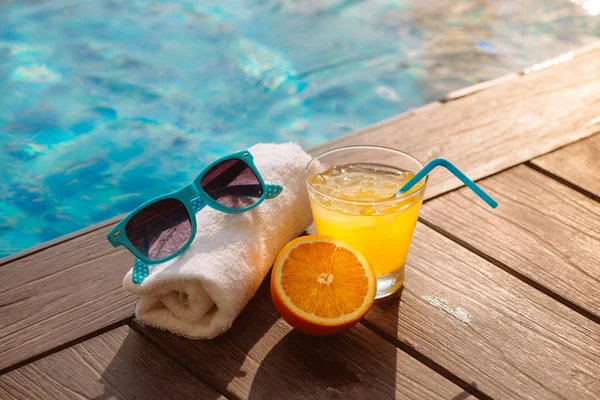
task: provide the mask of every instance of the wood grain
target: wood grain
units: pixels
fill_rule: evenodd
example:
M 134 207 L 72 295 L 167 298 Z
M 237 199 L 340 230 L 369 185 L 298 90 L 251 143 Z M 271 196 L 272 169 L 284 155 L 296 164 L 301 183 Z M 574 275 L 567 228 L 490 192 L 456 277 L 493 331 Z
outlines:
M 467 382 L 474 382 L 477 388 L 494 398 L 513 399 L 597 399 L 600 392 L 600 326 L 512 276 L 422 224 L 418 224 L 407 264 L 407 282 L 400 302 L 392 301 L 375 306 L 366 316 L 367 321 L 433 360 Z
M 470 398 L 467 393 L 359 324 L 346 334 L 331 338 L 312 338 L 293 330 L 279 318 L 270 301 L 267 281 L 244 310 L 229 331 L 220 337 L 208 341 L 190 340 L 132 322 L 134 327 L 158 346 L 220 391 L 236 398 L 263 399 L 273 398 L 292 399 L 347 398 L 382 399 L 433 399 Z
M 592 137 L 578 142 L 541 157 L 532 160 L 533 164 L 593 194 L 600 198 L 600 135 L 595 135 Z M 600 120 L 600 112 L 597 120 Z
M 495 86 L 503 84 L 515 79 L 519 78 L 520 75 L 517 73 L 511 73 L 498 78 L 485 81 L 453 91 L 445 95 L 442 100 L 445 102 L 455 100 L 459 98 L 474 94 L 474 93 L 489 89 Z
M 328 142 L 316 148 L 315 153 L 347 145 L 368 144 L 384 145 L 404 151 L 424 162 L 436 157 L 446 157 L 473 179 L 479 179 L 529 160 L 600 131 L 600 49 L 595 47 L 575 56 L 572 61 L 531 74 L 518 77 L 446 103 L 425 112 L 414 111 Z M 442 169 L 431 176 L 426 195 L 429 198 L 461 186 L 461 182 Z
M 448 157 L 473 178 L 483 177 L 590 135 L 600 129 L 597 111 L 600 104 L 600 50 L 594 49 L 582 53 L 571 62 L 502 83 L 443 104 L 435 103 L 311 149 L 313 153 L 343 145 L 365 143 L 397 147 L 425 160 L 439 156 Z M 14 259 L 0 266 L 0 355 L 0 370 L 133 315 L 134 297 L 121 289 L 121 280 L 132 262 L 132 256 L 123 250 L 117 251 L 110 247 L 104 237 L 108 226 Z M 459 186 L 459 182 L 441 171 L 434 174 L 427 191 L 428 198 Z
M 8 263 L 54 246 L 100 229 L 110 225 L 114 225 L 127 215 L 121 215 L 98 223 L 56 238 L 27 249 L 5 257 L 0 258 L 0 266 Z
M 40 400 L 55 399 L 144 399 L 226 399 L 216 391 L 180 366 L 135 332 L 125 326 L 116 329 L 0 376 L 0 398 L 7 400 L 14 399 Z
M 104 238 L 111 227 L 105 227 L 0 266 L 0 355 L 0 370 L 133 315 L 135 297 L 122 289 L 121 284 L 124 275 L 131 266 L 132 256 L 122 250 L 114 250 Z
M 447 194 L 423 205 L 421 216 L 427 223 L 440 228 L 482 253 L 487 255 L 563 297 L 600 317 L 600 215 L 600 204 L 538 172 L 525 166 L 520 166 L 481 181 L 481 186 L 499 201 L 499 207 L 492 211 L 469 191 L 463 189 Z

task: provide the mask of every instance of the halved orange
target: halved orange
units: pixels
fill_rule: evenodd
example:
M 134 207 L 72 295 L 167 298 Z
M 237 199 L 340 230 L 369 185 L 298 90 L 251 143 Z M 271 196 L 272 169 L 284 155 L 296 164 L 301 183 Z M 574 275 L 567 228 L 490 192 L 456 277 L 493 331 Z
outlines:
M 274 265 L 271 278 L 271 294 L 274 305 L 285 321 L 295 328 L 307 334 L 318 336 L 327 336 L 337 334 L 350 328 L 360 320 L 373 304 L 376 292 L 376 281 L 375 272 L 364 257 L 342 242 L 331 238 L 317 235 L 311 235 L 298 238 L 287 244 L 279 254 Z

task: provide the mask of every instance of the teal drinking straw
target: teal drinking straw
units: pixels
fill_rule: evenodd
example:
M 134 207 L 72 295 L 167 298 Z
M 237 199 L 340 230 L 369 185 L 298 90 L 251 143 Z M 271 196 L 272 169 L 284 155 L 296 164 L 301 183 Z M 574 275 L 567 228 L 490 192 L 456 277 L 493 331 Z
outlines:
M 409 190 L 435 168 L 435 167 L 440 166 L 444 167 L 450 171 L 468 187 L 487 203 L 490 207 L 494 208 L 498 207 L 498 203 L 480 187 L 463 173 L 448 160 L 441 158 L 437 158 L 432 160 L 420 171 L 411 179 L 398 190 L 398 193 L 403 193 Z

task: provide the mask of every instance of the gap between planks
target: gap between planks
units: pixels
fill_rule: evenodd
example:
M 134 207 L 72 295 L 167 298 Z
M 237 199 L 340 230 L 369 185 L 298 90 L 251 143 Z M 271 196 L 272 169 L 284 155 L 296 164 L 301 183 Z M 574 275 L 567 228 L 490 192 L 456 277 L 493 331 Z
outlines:
M 173 356 L 168 352 L 159 346 L 159 344 L 154 341 L 154 338 L 146 334 L 144 331 L 140 330 L 140 326 L 136 323 L 131 323 L 135 318 L 129 318 L 127 322 L 127 326 L 135 332 L 139 334 L 145 340 L 149 342 L 161 353 L 172 360 L 181 368 L 202 381 L 203 382 L 228 399 L 233 400 L 241 400 L 238 396 L 234 395 L 231 391 L 226 388 L 220 388 L 212 383 L 201 377 L 178 358 Z
M 493 400 L 492 397 L 478 389 L 475 384 L 471 384 L 462 379 L 434 360 L 393 336 L 387 333 L 369 321 L 364 318 L 359 323 L 380 337 L 393 345 L 414 359 L 437 373 L 451 382 L 462 388 L 465 392 L 483 400 Z
M 118 321 L 105 326 L 99 329 L 55 347 L 18 362 L 0 370 L 0 376 L 7 373 L 24 366 L 73 346 L 120 327 L 128 324 L 128 322 L 134 317 L 128 317 L 119 321 Z
M 469 251 L 477 255 L 531 287 L 539 291 L 584 317 L 600 325 L 600 317 L 538 282 L 528 277 L 488 254 L 482 251 L 432 222 L 419 216 L 420 222 Z M 362 324 L 415 359 L 422 363 L 478 398 L 486 399 L 491 397 L 457 376 L 430 358 L 394 337 L 384 332 L 367 320 L 361 320 Z M 541 173 L 559 183 L 595 201 L 600 202 L 599 196 L 580 187 L 534 164 L 530 161 L 526 161 L 523 165 Z M 537 158 L 589 139 L 589 137 L 572 142 L 552 151 L 541 155 Z M 423 202 L 428 202 L 463 188 L 465 185 L 432 197 Z M 518 165 L 504 169 L 479 180 L 487 179 L 518 167 Z M 592 137 L 600 134 L 596 132 Z
M 2 266 L 9 263 L 50 248 L 60 244 L 74 239 L 78 237 L 101 229 L 110 225 L 115 224 L 127 215 L 123 214 L 76 231 L 66 235 L 61 236 L 52 240 L 45 242 L 33 247 L 2 258 L 0 258 L 0 266 Z
M 477 182 L 494 177 L 519 166 L 520 165 L 525 165 L 574 190 L 600 203 L 600 197 L 593 193 L 569 181 L 568 181 L 537 165 L 532 162 L 534 159 L 541 158 L 547 155 L 561 150 L 578 143 L 586 141 L 595 136 L 600 136 L 600 128 L 598 131 L 593 133 L 587 137 L 581 138 L 565 144 L 555 149 L 536 156 L 532 159 L 516 165 L 510 166 L 496 172 L 489 174 L 473 181 Z M 449 194 L 465 188 L 464 184 L 457 187 L 432 196 L 425 199 L 423 203 L 435 200 Z
M 345 140 L 351 137 L 363 135 L 368 132 L 375 130 L 429 110 L 454 102 L 490 89 L 499 87 L 518 79 L 541 72 L 543 70 L 526 74 L 522 71 L 509 74 L 462 88 L 448 93 L 438 100 L 406 111 L 398 115 L 383 120 L 313 147 L 306 151 L 313 155 L 324 145 L 331 145 L 343 139 Z M 117 222 L 128 214 L 123 214 L 76 231 L 6 257 L 0 259 L 0 266 L 73 239 L 84 234 L 92 232 Z M 578 57 L 593 51 L 600 50 L 600 41 L 571 51 L 574 56 Z M 537 154 L 535 158 L 561 149 L 575 143 L 588 139 L 596 134 L 600 134 L 600 129 L 590 135 L 565 144 L 545 153 Z M 460 188 L 458 187 L 433 196 L 428 201 Z M 495 175 L 513 167 L 511 166 L 481 178 L 486 178 Z
M 180 367 L 176 361 L 146 338 L 134 331 L 125 324 L 103 334 L 68 348 L 16 370 L 0 376 L 0 397 L 17 400 L 23 398 L 74 398 L 81 399 L 88 398 L 101 399 L 116 398 L 163 399 L 168 392 L 171 398 L 196 398 L 222 400 L 228 399 L 205 380 Z
M 580 186 L 563 178 L 558 176 L 542 167 L 535 164 L 528 160 L 524 165 L 546 176 L 579 193 L 595 201 L 600 203 L 600 196 L 583 188 Z
M 468 250 L 480 256 L 538 290 L 539 290 L 577 312 L 589 318 L 589 316 L 584 314 L 568 304 L 570 302 L 557 295 L 552 291 L 534 282 L 528 282 L 529 278 L 523 276 L 517 272 L 486 255 L 482 254 L 453 236 L 447 232 L 439 229 L 428 221 L 421 221 L 426 225 L 437 231 Z M 115 222 L 122 217 L 117 217 L 112 219 L 62 237 L 25 251 L 5 258 L 0 260 L 0 265 L 10 262 L 31 254 L 39 252 L 63 242 L 71 240 L 75 237 L 100 229 Z M 13 365 L 0 371 L 1 374 L 19 367 L 90 338 L 127 323 L 131 318 L 127 318 L 90 333 L 71 341 Z M 444 376 L 449 375 L 459 379 L 449 372 L 446 374 L 440 367 L 432 368 L 432 362 L 428 361 L 423 355 L 415 350 L 404 347 L 398 347 L 397 339 L 393 344 L 400 349 L 436 371 Z M 390 120 L 383 121 L 376 126 L 378 127 L 389 124 L 394 121 L 419 112 L 417 108 Z M 446 103 L 478 93 L 481 90 L 474 90 L 459 97 L 443 99 Z M 459 381 L 466 387 L 470 393 L 474 394 L 480 392 L 475 388 L 471 387 L 467 382 Z M 567 185 L 567 183 L 554 175 L 544 170 L 545 174 L 553 179 Z M 509 79 L 498 78 L 498 83 L 492 86 L 495 87 L 507 83 Z M 501 173 L 513 167 L 509 167 L 495 173 L 486 176 L 486 178 Z M 539 171 L 539 169 L 528 161 L 524 164 Z M 453 189 L 449 191 L 433 197 L 429 200 L 442 196 L 457 189 Z M 443 105 L 439 103 L 432 103 L 431 107 L 437 107 Z M 578 140 L 569 143 L 562 147 L 576 143 Z M 576 190 L 590 197 L 588 194 L 574 188 Z M 479 393 L 480 396 L 488 396 L 483 393 Z M 382 336 L 380 332 L 374 332 L 380 336 Z M 372 125 L 368 130 L 375 129 Z M 594 200 L 598 201 L 598 197 L 594 197 Z M 384 337 L 388 342 L 391 339 Z M 486 87 L 481 89 L 484 90 L 489 89 Z M 590 313 L 582 309 L 584 313 Z M 597 317 L 595 322 L 598 322 Z
M 134 317 L 128 317 L 82 336 L 29 358 L 21 361 L 10 366 L 0 370 L 0 376 L 8 373 L 47 357 L 59 353 L 64 350 L 75 346 L 119 328 L 125 326 L 137 332 L 136 325 L 131 323 Z M 209 382 L 199 377 L 190 369 L 176 358 L 171 356 L 170 354 L 157 346 L 142 332 L 138 332 L 144 341 L 148 341 L 150 345 L 155 347 L 155 350 L 159 352 L 171 360 L 180 367 L 226 398 L 233 400 L 239 399 L 232 394 L 223 392 Z
M 522 273 L 517 271 L 506 264 L 478 249 L 464 240 L 457 237 L 453 234 L 429 221 L 419 217 L 418 221 L 442 235 L 470 252 L 475 254 L 526 284 L 539 291 L 584 317 L 600 325 L 600 317 L 571 301 L 542 284 L 535 281 Z
M 429 221 L 419 217 L 419 221 L 469 251 L 479 256 L 537 290 L 543 293 L 583 316 L 600 325 L 600 318 L 580 306 L 565 298 L 548 288 L 536 282 L 450 233 Z M 364 319 L 363 325 L 413 358 L 476 397 L 489 400 L 491 397 L 451 372 L 425 355 L 387 334 Z M 126 324 L 135 330 L 135 324 L 129 324 L 133 317 L 128 317 L 56 347 L 41 353 L 0 370 L 1 375 L 45 357 L 112 330 Z M 70 240 L 82 234 L 95 231 L 118 221 L 123 216 L 120 216 L 89 227 L 28 250 L 0 260 L 0 265 L 4 264 Z M 596 195 L 571 183 L 528 161 L 523 164 L 596 201 L 600 201 Z M 465 187 L 461 186 L 430 198 L 424 201 L 428 202 L 437 198 L 458 190 Z M 498 175 L 516 167 L 512 166 L 496 172 L 478 180 L 479 181 Z M 556 151 L 589 138 L 584 138 L 571 142 L 551 152 Z M 225 397 L 236 398 L 230 393 L 222 393 Z M 176 360 L 184 369 L 189 369 Z M 543 157 L 547 152 L 536 157 Z
M 469 251 L 479 256 L 537 290 L 543 293 L 583 316 L 599 324 L 600 318 L 541 284 L 536 282 L 450 233 L 429 221 L 419 217 L 419 221 Z M 387 334 L 364 319 L 361 323 L 370 330 L 413 358 L 476 397 L 484 399 L 491 399 L 491 397 L 451 372 L 425 355 Z M 41 353 L 0 370 L 0 375 L 4 374 L 40 359 L 127 324 L 131 328 L 135 330 L 135 324 L 130 324 L 132 317 L 128 317 L 56 347 Z M 35 247 L 0 260 L 1 265 L 54 246 L 72 239 L 83 234 L 93 232 L 118 221 L 123 216 L 119 216 Z M 594 194 L 527 161 L 523 164 L 592 199 L 600 202 L 600 198 Z M 428 202 L 465 187 L 461 186 L 424 200 Z M 536 156 L 536 158 L 588 139 L 588 137 L 566 144 L 553 151 Z M 496 172 L 478 180 L 487 179 L 516 167 L 512 166 Z M 236 398 L 230 393 L 222 393 L 225 397 Z M 179 365 L 188 370 L 185 366 L 176 360 Z
M 482 258 L 528 285 L 550 297 L 586 318 L 600 325 L 600 317 L 549 288 L 518 271 L 460 238 L 433 222 L 420 216 L 417 220 L 432 229 L 466 249 Z M 576 184 L 556 175 L 553 173 L 533 163 L 530 160 L 520 164 L 536 171 L 566 187 L 575 191 L 583 195 L 596 202 L 600 203 L 600 196 L 585 189 Z M 540 158 L 547 154 L 553 153 L 580 142 L 588 140 L 595 135 L 600 135 L 600 131 L 587 138 L 583 138 L 565 145 L 553 151 L 541 155 L 535 158 Z M 425 200 L 424 203 L 428 202 L 464 188 L 464 185 Z M 518 167 L 518 165 L 503 170 L 480 179 L 477 182 L 488 179 L 505 172 Z

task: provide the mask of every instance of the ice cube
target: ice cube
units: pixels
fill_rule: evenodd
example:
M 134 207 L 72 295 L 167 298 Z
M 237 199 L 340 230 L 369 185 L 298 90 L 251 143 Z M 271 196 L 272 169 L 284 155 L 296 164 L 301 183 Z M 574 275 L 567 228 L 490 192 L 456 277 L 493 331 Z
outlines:
M 320 174 L 314 178 L 313 183 L 315 185 L 323 185 L 327 184 L 327 178 L 324 176 Z
M 365 207 L 360 210 L 360 214 L 364 216 L 369 216 L 374 214 L 377 212 L 371 207 Z
M 376 182 L 372 180 L 366 180 L 366 179 L 362 181 L 362 186 L 365 188 L 374 188 L 376 186 Z
M 333 176 L 341 175 L 344 171 L 342 166 L 333 166 L 324 174 L 328 175 Z
M 335 178 L 334 182 L 338 187 L 347 188 L 358 185 L 360 181 L 354 177 L 352 176 L 351 176 L 346 175 Z

